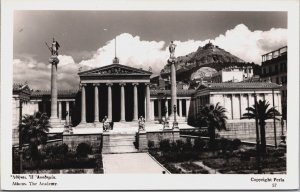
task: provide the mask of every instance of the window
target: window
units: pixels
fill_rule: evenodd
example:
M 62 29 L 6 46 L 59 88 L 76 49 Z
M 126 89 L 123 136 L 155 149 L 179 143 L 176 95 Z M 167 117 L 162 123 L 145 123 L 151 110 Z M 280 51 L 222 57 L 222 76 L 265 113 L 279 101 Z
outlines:
M 269 66 L 269 73 L 272 73 L 272 66 Z
M 276 84 L 279 84 L 279 77 L 276 77 Z
M 280 63 L 280 72 L 284 72 L 284 63 Z
M 252 73 L 252 69 L 250 67 L 249 72 L 250 73 Z
M 284 83 L 284 79 L 285 80 L 283 75 L 281 78 L 281 82 Z
M 275 68 L 275 73 L 278 73 L 278 65 L 276 63 Z

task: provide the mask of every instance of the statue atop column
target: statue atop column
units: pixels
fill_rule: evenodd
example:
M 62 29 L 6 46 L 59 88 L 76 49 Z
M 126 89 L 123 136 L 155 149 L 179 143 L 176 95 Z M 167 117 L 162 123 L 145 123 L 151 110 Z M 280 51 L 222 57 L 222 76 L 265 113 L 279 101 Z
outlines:
M 175 59 L 175 49 L 177 45 L 173 43 L 173 42 L 172 40 L 169 46 L 170 58 L 171 59 Z
M 60 44 L 53 38 L 53 41 L 50 48 L 50 46 L 48 46 L 47 42 L 45 42 L 47 46 L 50 51 L 52 56 L 58 56 L 58 49 L 60 48 Z
M 48 45 L 47 42 L 45 42 L 46 46 L 47 46 L 51 53 L 51 58 L 50 56 L 49 62 L 52 64 L 58 64 L 59 62 L 58 57 L 57 59 L 58 53 L 58 49 L 60 48 L 60 44 L 53 38 L 53 40 L 51 46 Z

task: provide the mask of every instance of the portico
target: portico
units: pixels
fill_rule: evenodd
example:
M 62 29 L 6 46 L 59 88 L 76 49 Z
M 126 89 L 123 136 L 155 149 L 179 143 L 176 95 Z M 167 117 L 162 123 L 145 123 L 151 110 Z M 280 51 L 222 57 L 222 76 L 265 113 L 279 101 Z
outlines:
M 114 122 L 137 121 L 139 116 L 144 116 L 148 122 L 150 119 L 151 108 L 150 103 L 150 80 L 151 72 L 115 63 L 107 66 L 81 72 L 78 73 L 80 78 L 81 100 L 81 121 L 79 126 L 83 126 L 87 123 L 91 123 L 98 124 L 106 115 L 109 120 Z

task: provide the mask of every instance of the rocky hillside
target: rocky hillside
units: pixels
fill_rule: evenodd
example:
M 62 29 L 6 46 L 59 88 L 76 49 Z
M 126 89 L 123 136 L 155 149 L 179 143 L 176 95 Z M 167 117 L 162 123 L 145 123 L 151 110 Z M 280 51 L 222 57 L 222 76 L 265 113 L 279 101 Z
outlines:
M 254 63 L 247 63 L 241 59 L 222 49 L 216 46 L 209 42 L 203 47 L 199 46 L 198 50 L 189 54 L 185 56 L 181 56 L 177 57 L 178 62 L 176 65 L 176 72 L 179 77 L 179 81 L 181 77 L 185 79 L 191 79 L 191 76 L 199 76 L 196 74 L 199 70 L 203 75 L 203 71 L 198 69 L 206 67 L 215 69 L 213 70 L 208 70 L 211 72 L 220 70 L 223 68 L 228 67 L 233 65 L 236 66 L 246 66 L 253 65 L 254 68 L 257 68 Z M 162 68 L 161 75 L 166 77 L 170 72 L 170 66 L 166 64 L 163 70 Z M 211 74 L 206 74 L 209 75 Z

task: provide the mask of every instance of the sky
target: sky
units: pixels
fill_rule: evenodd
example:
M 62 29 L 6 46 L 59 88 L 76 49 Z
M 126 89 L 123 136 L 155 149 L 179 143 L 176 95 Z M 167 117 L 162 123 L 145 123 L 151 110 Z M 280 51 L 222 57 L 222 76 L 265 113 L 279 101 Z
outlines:
M 58 89 L 77 89 L 79 84 L 78 69 L 82 70 L 99 67 L 111 64 L 115 54 L 115 39 L 117 39 L 116 54 L 122 64 L 147 70 L 151 67 L 154 74 L 158 74 L 165 65 L 169 55 L 168 46 L 172 39 L 177 44 L 175 55 L 180 56 L 196 51 L 199 46 L 203 46 L 209 41 L 236 56 L 246 61 L 261 64 L 261 55 L 287 45 L 287 12 L 237 12 L 193 11 L 15 11 L 14 16 L 13 42 L 14 47 L 13 74 L 13 82 L 28 82 L 31 89 L 50 89 L 51 66 L 48 62 L 50 52 L 44 42 L 51 43 L 53 36 L 61 46 L 59 50 L 58 79 Z

